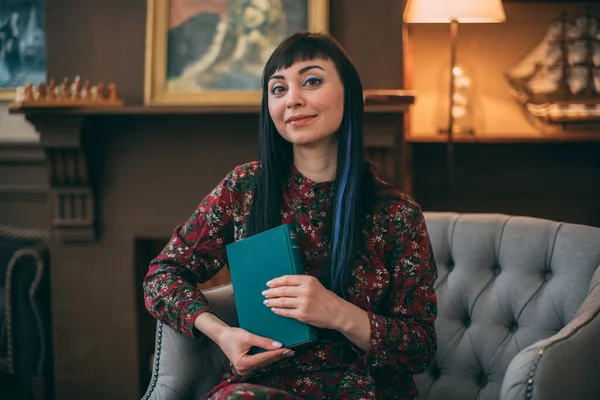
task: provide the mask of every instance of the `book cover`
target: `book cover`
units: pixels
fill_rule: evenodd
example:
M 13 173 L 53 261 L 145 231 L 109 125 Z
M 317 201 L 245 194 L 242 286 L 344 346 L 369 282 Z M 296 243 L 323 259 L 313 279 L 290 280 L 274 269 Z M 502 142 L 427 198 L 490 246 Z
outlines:
M 299 275 L 304 274 L 302 257 L 294 224 L 285 224 L 230 244 L 226 248 L 236 307 L 240 327 L 254 334 L 277 341 L 289 348 L 316 340 L 316 332 L 315 328 L 298 320 L 277 315 L 262 302 L 266 299 L 261 292 L 267 289 L 266 283 L 270 280 L 285 275 Z M 263 351 L 259 349 L 253 349 L 253 353 Z

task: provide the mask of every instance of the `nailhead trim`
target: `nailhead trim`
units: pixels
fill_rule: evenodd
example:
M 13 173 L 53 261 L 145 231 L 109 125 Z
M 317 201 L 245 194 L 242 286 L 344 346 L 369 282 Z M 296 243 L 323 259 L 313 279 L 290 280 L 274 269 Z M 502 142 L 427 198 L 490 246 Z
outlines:
M 600 305 L 592 313 L 588 318 L 579 325 L 574 327 L 570 332 L 563 336 L 551 341 L 549 344 L 542 348 L 538 351 L 537 358 L 535 359 L 530 371 L 527 382 L 525 395 L 525 399 L 528 400 L 532 399 L 533 395 L 533 386 L 536 372 L 540 361 L 543 356 L 548 349 L 555 344 L 563 341 L 569 338 L 575 334 L 580 329 L 588 324 L 596 317 L 600 314 Z
M 14 339 L 12 311 L 13 306 L 12 297 L 12 284 L 14 269 L 18 261 L 23 257 L 32 257 L 36 264 L 36 270 L 34 279 L 29 288 L 29 297 L 37 324 L 43 335 L 41 316 L 33 300 L 39 285 L 43 277 L 44 269 L 44 263 L 38 251 L 30 248 L 25 248 L 16 251 L 11 258 L 7 267 L 6 273 L 5 296 L 5 318 L 7 330 L 7 351 L 4 368 L 8 373 L 14 373 L 15 364 L 14 359 Z M 40 353 L 40 360 L 45 359 L 45 342 L 42 338 Z
M 156 386 L 157 381 L 159 372 L 159 365 L 162 343 L 162 339 L 163 323 L 159 321 L 157 329 L 157 338 L 156 351 L 154 363 L 154 369 L 150 386 L 146 393 L 142 399 L 143 400 L 148 400 L 152 394 Z

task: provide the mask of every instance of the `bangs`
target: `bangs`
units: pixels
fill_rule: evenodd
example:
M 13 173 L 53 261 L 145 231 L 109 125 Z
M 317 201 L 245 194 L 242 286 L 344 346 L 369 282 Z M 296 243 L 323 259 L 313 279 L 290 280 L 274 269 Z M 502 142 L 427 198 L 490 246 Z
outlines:
M 263 88 L 267 87 L 269 78 L 278 70 L 288 68 L 296 62 L 307 61 L 316 59 L 331 60 L 331 56 L 334 51 L 329 42 L 324 35 L 317 33 L 302 32 L 294 35 L 288 38 L 277 47 L 267 62 L 263 71 L 262 82 Z

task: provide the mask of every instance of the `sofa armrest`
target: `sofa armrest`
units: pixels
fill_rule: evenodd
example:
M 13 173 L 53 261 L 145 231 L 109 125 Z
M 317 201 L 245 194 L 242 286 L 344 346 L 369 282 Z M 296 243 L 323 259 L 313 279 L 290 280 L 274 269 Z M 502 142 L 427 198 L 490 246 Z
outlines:
M 591 281 L 589 294 L 576 313 L 575 318 L 556 334 L 547 339 L 538 342 L 520 352 L 509 365 L 502 385 L 501 400 L 526 399 L 600 399 L 600 379 L 598 379 L 598 361 L 600 357 L 600 288 L 600 267 L 598 267 Z
M 5 315 L 7 330 L 7 356 L 9 371 L 22 376 L 33 377 L 43 377 L 50 367 L 49 343 L 50 339 L 50 312 L 47 262 L 48 258 L 47 248 L 43 245 L 20 249 L 15 252 L 7 265 L 5 293 L 6 298 Z
M 194 338 L 183 335 L 172 330 L 166 325 L 159 322 L 157 326 L 154 367 L 151 382 L 143 398 L 145 400 L 153 399 L 158 400 L 205 399 L 207 393 L 216 385 L 223 374 L 229 362 L 219 347 L 207 337 Z M 229 325 L 234 326 L 238 325 L 232 286 L 228 284 L 203 291 L 215 315 Z

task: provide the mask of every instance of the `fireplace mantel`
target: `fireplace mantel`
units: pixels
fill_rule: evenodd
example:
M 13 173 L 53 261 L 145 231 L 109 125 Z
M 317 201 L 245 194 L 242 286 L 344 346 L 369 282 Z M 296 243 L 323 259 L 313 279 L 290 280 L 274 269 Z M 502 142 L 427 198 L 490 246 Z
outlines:
M 22 107 L 15 102 L 8 108 L 12 114 L 69 115 L 162 115 L 167 114 L 171 115 L 192 114 L 251 114 L 260 112 L 260 105 L 236 106 L 184 106 L 180 105 L 168 106 L 137 106 L 107 107 L 53 107 L 41 105 L 37 107 Z M 365 113 L 393 113 L 406 111 L 410 105 L 414 104 L 416 94 L 412 91 L 389 89 L 381 90 L 364 90 Z
M 40 134 L 40 144 L 46 155 L 49 169 L 51 216 L 51 224 L 57 239 L 66 242 L 91 242 L 97 239 L 96 223 L 98 210 L 94 184 L 88 173 L 88 164 L 89 150 L 85 150 L 83 136 L 85 123 L 92 118 L 97 124 L 102 117 L 133 117 L 227 115 L 259 114 L 261 106 L 222 106 L 204 107 L 182 106 L 138 106 L 70 108 L 48 107 L 20 107 L 14 104 L 10 109 L 10 113 L 24 115 Z M 416 96 L 412 92 L 400 90 L 365 90 L 365 114 L 370 115 L 403 115 L 414 102 Z M 404 120 L 399 117 L 397 128 L 387 146 L 391 143 L 397 154 L 405 154 L 404 142 Z M 404 188 L 406 170 L 405 166 L 399 164 L 404 157 L 399 157 L 395 162 L 396 183 Z

